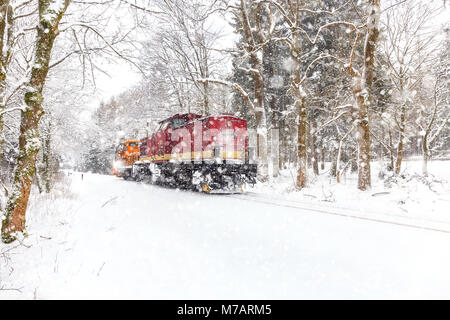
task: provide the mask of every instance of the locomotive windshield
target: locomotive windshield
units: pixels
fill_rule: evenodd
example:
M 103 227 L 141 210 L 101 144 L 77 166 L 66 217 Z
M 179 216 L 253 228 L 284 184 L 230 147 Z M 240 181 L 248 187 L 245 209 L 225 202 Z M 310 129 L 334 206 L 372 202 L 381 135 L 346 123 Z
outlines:
M 139 146 L 139 143 L 137 142 L 130 142 L 129 145 L 130 147 L 134 147 Z
M 186 124 L 187 120 L 188 119 L 182 118 L 174 118 L 172 121 L 172 128 L 177 128 L 182 126 Z

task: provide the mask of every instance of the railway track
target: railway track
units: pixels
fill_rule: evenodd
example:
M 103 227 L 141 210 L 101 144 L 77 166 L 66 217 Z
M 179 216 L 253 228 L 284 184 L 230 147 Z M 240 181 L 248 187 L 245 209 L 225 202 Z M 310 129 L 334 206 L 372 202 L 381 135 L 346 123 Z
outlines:
M 242 194 L 233 194 L 223 195 L 223 196 L 240 200 L 267 204 L 280 207 L 285 207 L 289 208 L 300 209 L 306 212 L 325 214 L 366 221 L 377 223 L 389 224 L 403 227 L 450 234 L 450 222 L 427 219 L 419 218 L 411 218 L 389 213 L 367 212 L 368 211 L 360 212 L 353 209 L 315 204 L 306 203 L 287 199 L 279 199 L 271 197 L 268 195 L 249 192 Z
M 232 198 L 244 201 L 249 201 L 266 204 L 274 206 L 299 209 L 304 212 L 324 214 L 377 223 L 388 224 L 403 227 L 450 234 L 450 222 L 419 218 L 413 218 L 397 215 L 399 214 L 372 212 L 365 210 L 362 212 L 352 209 L 321 204 L 309 203 L 287 199 L 275 198 L 269 195 L 252 192 L 248 192 L 229 194 L 220 193 L 202 194 L 209 197 L 212 196 L 218 196 Z M 197 192 L 184 190 L 187 192 L 198 194 Z

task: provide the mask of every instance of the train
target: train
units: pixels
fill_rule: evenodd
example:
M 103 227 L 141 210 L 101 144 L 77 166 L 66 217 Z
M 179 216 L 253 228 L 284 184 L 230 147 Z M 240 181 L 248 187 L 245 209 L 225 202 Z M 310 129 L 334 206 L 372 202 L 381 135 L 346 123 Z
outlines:
M 205 116 L 193 113 L 177 114 L 158 122 L 158 130 L 144 139 L 136 140 L 126 140 L 117 145 L 113 167 L 113 173 L 118 177 L 128 180 L 141 181 L 145 180 L 155 184 L 161 184 L 179 188 L 186 188 L 208 193 L 221 192 L 241 192 L 246 184 L 252 185 L 256 183 L 257 171 L 256 154 L 256 148 L 249 146 L 247 124 L 246 120 L 237 117 L 231 114 L 209 115 Z

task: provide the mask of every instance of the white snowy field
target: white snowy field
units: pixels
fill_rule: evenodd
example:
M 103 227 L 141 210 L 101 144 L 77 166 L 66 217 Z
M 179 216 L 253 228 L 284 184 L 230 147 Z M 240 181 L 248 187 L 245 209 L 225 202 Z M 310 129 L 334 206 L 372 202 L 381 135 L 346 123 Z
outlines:
M 349 179 L 342 185 L 330 185 L 335 202 L 323 202 L 319 193 L 321 181 L 306 191 L 282 195 L 285 189 L 259 186 L 250 192 L 259 194 L 251 199 L 244 195 L 209 195 L 165 188 L 99 175 L 74 173 L 70 185 L 57 187 L 50 195 L 33 194 L 27 223 L 29 236 L 20 243 L 0 246 L 0 299 L 265 299 L 417 299 L 450 298 L 450 233 L 444 231 L 450 197 L 447 184 L 442 184 L 442 189 L 431 191 L 415 182 L 380 196 L 371 196 L 378 192 L 388 192 L 375 184 L 373 190 L 365 194 L 357 192 Z M 448 161 L 431 163 L 431 173 L 449 176 Z M 419 228 L 426 223 L 427 211 L 442 224 L 434 227 L 442 232 Z M 420 194 L 415 211 L 410 198 Z M 405 205 L 397 199 L 407 199 L 405 208 L 396 210 Z M 345 214 L 348 207 L 348 216 L 327 213 Z M 373 220 L 361 220 L 363 216 Z

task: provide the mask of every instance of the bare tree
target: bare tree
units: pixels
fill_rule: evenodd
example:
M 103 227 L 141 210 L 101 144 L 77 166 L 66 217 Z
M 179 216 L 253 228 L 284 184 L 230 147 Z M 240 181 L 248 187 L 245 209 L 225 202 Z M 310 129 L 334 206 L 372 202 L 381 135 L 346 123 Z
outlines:
M 347 69 L 352 76 L 354 81 L 353 92 L 357 108 L 355 114 L 357 130 L 358 152 L 358 188 L 365 191 L 371 187 L 370 150 L 371 152 L 370 137 L 369 110 L 369 106 L 371 102 L 371 89 L 373 80 L 374 72 L 375 51 L 379 34 L 379 23 L 381 11 L 380 6 L 380 0 L 368 0 L 368 15 L 365 27 L 366 31 L 364 46 L 363 61 L 358 72 L 353 66 L 353 56 L 351 57 L 350 64 Z M 357 35 L 356 39 L 360 38 Z
M 300 189 L 305 187 L 307 183 L 307 129 L 308 123 L 307 118 L 308 114 L 306 102 L 306 93 L 302 85 L 306 78 L 302 71 L 302 60 L 303 54 L 300 40 L 303 32 L 305 32 L 302 27 L 303 21 L 303 11 L 302 1 L 298 0 L 288 0 L 284 1 L 273 1 L 271 2 L 278 10 L 289 31 L 289 36 L 274 40 L 278 41 L 282 41 L 288 44 L 290 50 L 291 66 L 291 74 L 290 91 L 294 101 L 294 106 L 297 111 L 298 117 L 297 137 L 298 157 L 298 167 L 296 187 Z
M 380 0 L 367 0 L 367 17 L 365 23 L 359 26 L 353 23 L 337 21 L 323 26 L 319 29 L 318 35 L 325 28 L 335 25 L 345 25 L 349 28 L 349 32 L 355 34 L 352 48 L 349 57 L 348 63 L 345 63 L 345 71 L 352 77 L 353 83 L 353 87 L 354 107 L 351 114 L 353 120 L 356 128 L 356 136 L 358 148 L 358 189 L 363 190 L 368 190 L 371 186 L 371 180 L 370 157 L 371 148 L 369 114 L 369 107 L 373 99 L 371 92 L 374 74 L 375 64 L 375 54 L 379 32 L 379 24 L 381 11 L 380 4 Z M 356 59 L 357 49 L 361 38 L 361 34 L 365 35 L 363 46 L 363 54 L 360 60 Z M 362 16 L 358 11 L 358 15 L 362 22 Z
M 210 109 L 211 89 L 207 82 L 200 83 L 195 80 L 213 77 L 215 71 L 220 67 L 220 60 L 212 55 L 216 52 L 211 49 L 217 46 L 216 43 L 220 36 L 220 34 L 217 30 L 213 30 L 210 13 L 215 7 L 217 1 L 207 2 L 200 0 L 193 1 L 177 0 L 165 0 L 157 7 L 166 14 L 158 14 L 157 17 L 162 23 L 163 32 L 160 34 L 166 50 L 170 50 L 176 58 L 184 71 L 186 79 L 192 82 L 194 86 L 202 96 L 203 114 L 210 114 Z
M 449 32 L 447 28 L 446 38 L 439 57 L 436 61 L 436 65 L 434 75 L 434 82 L 431 99 L 426 99 L 423 104 L 420 104 L 420 108 L 418 113 L 418 117 L 415 122 L 419 129 L 422 137 L 422 144 L 423 160 L 422 171 L 424 175 L 428 175 L 428 162 L 432 155 L 432 151 L 436 146 L 439 139 L 447 129 L 448 134 L 450 115 L 450 86 L 449 82 L 450 56 L 450 45 Z M 444 135 L 443 143 L 446 140 Z
M 390 138 L 398 141 L 392 141 L 390 145 L 393 162 L 393 169 L 395 174 L 399 174 L 408 138 L 414 130 L 415 126 L 414 122 L 418 103 L 417 94 L 423 86 L 423 80 L 428 68 L 435 58 L 435 53 L 438 43 L 436 39 L 437 31 L 433 24 L 439 9 L 433 2 L 425 2 L 412 0 L 396 5 L 395 10 L 387 10 L 383 22 L 385 33 L 384 39 L 380 42 L 386 69 L 393 87 L 394 104 L 384 115 L 390 117 L 385 122 L 389 127 Z

